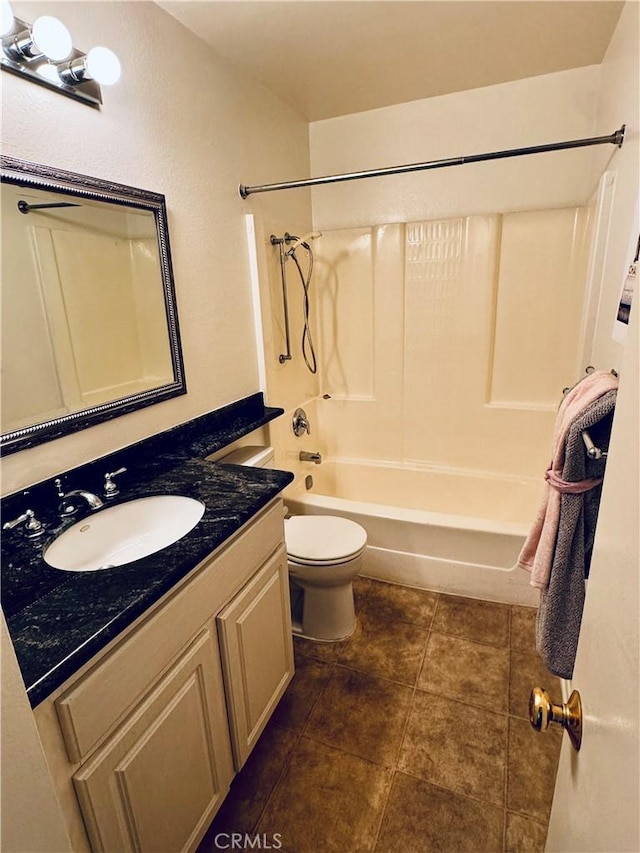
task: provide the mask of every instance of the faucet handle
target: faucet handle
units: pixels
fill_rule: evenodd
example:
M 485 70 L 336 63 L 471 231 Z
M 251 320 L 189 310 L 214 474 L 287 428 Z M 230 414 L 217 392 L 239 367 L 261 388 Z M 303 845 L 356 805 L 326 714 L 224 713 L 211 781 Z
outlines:
M 28 509 L 16 519 L 3 523 L 2 529 L 12 529 L 24 522 L 26 534 L 28 538 L 34 538 L 44 534 L 44 527 L 40 521 L 36 518 L 33 510 Z
M 115 476 L 127 471 L 127 467 L 121 467 L 112 473 L 105 473 L 104 492 L 106 498 L 110 498 L 119 494 L 119 489 L 117 485 L 113 480 Z
M 294 434 L 298 437 L 302 436 L 305 432 L 309 435 L 311 433 L 310 424 L 305 411 L 301 408 L 297 408 L 294 413 L 292 419 L 292 427 Z

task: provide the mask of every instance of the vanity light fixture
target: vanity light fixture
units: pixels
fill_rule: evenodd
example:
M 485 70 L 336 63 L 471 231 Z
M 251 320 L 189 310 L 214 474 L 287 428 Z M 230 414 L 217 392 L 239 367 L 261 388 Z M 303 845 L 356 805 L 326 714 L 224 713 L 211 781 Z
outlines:
M 2 44 L 1 63 L 3 69 L 57 91 L 74 99 L 98 108 L 102 102 L 101 85 L 112 85 L 120 79 L 121 67 L 118 58 L 109 48 L 101 46 L 95 47 L 85 53 L 74 48 L 71 36 L 63 23 L 54 17 L 45 14 L 30 24 L 14 16 L 8 0 L 0 0 L 2 8 L 1 19 L 1 32 Z

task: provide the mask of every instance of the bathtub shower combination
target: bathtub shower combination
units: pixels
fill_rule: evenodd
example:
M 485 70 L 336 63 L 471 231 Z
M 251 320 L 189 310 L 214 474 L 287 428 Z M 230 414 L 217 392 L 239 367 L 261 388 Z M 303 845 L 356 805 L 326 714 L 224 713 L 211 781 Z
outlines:
M 539 498 L 539 484 L 381 466 L 375 464 L 329 462 L 315 469 L 313 490 L 286 498 L 291 513 L 302 515 L 323 514 L 338 515 L 362 524 L 368 534 L 368 545 L 362 573 L 369 577 L 448 593 L 518 604 L 535 605 L 538 593 L 529 586 L 530 574 L 514 566 Z M 493 517 L 486 518 L 488 506 Z
M 293 516 L 334 515 L 359 523 L 368 533 L 363 575 L 443 592 L 519 604 L 536 604 L 538 593 L 529 586 L 530 575 L 514 565 L 536 513 L 544 486 L 542 475 L 548 464 L 555 417 L 564 386 L 572 385 L 582 372 L 589 347 L 588 319 L 597 303 L 597 288 L 587 286 L 594 279 L 592 237 L 598 233 L 599 197 L 574 207 L 505 211 L 434 220 L 323 230 L 298 238 L 290 234 L 256 242 L 256 256 L 263 256 L 258 290 L 262 304 L 266 384 L 270 398 L 284 403 L 290 417 L 303 404 L 313 432 L 295 436 L 288 423 L 270 430 L 278 466 L 295 470 L 296 480 L 284 496 Z M 243 195 L 306 184 L 245 186 Z M 615 135 L 575 144 L 623 143 L 623 128 Z M 302 352 L 290 345 L 289 331 L 302 331 Z M 292 260 L 297 269 L 287 293 L 286 266 Z M 313 330 L 313 361 L 305 352 Z M 286 338 L 286 354 L 277 349 Z
M 297 275 L 292 280 L 286 322 L 315 330 L 317 373 L 306 380 L 317 392 L 303 401 L 312 430 L 272 432 L 277 466 L 296 469 L 297 478 L 285 497 L 293 515 L 337 515 L 361 524 L 369 535 L 362 573 L 371 577 L 444 592 L 525 605 L 538 602 L 527 573 L 514 566 L 540 500 L 555 415 L 563 386 L 575 378 L 580 357 L 581 333 L 579 321 L 570 329 L 562 327 L 566 316 L 582 317 L 594 209 L 585 206 L 336 230 L 313 235 L 315 244 L 286 235 L 279 243 L 281 280 L 270 282 L 269 294 L 286 296 L 286 239 L 297 240 L 298 269 L 315 256 L 314 279 L 299 273 L 303 288 L 296 317 Z M 285 383 L 291 357 L 303 368 L 297 346 L 288 347 L 277 380 Z M 547 329 L 550 338 L 540 347 L 539 328 Z M 533 307 L 527 297 L 535 283 L 537 299 Z M 270 338 L 282 340 L 277 328 Z

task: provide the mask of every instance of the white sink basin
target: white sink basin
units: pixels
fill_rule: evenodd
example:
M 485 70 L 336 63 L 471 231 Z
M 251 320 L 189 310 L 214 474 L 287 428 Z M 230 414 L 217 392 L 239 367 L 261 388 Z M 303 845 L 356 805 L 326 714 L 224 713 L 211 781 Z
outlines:
M 93 571 L 127 564 L 156 552 L 177 541 L 196 526 L 204 513 L 205 506 L 201 501 L 183 496 L 163 495 L 135 499 L 100 511 L 78 522 L 55 539 L 43 554 L 45 562 L 55 568 L 68 571 Z

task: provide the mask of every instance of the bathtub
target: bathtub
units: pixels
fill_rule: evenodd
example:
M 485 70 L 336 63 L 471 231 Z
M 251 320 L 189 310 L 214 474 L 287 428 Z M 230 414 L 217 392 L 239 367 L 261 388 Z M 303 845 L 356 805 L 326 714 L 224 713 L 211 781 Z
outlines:
M 314 480 L 312 490 L 285 495 L 291 514 L 338 514 L 360 523 L 368 531 L 368 545 L 362 574 L 369 577 L 431 590 L 500 602 L 537 606 L 538 592 L 529 585 L 530 574 L 514 565 L 540 500 L 541 484 L 537 481 L 482 474 L 431 470 L 378 463 L 328 461 L 319 466 L 308 466 Z

